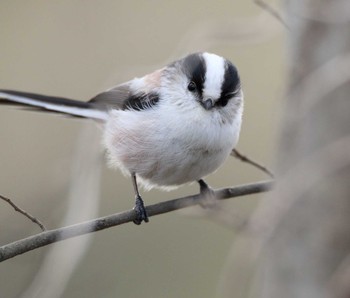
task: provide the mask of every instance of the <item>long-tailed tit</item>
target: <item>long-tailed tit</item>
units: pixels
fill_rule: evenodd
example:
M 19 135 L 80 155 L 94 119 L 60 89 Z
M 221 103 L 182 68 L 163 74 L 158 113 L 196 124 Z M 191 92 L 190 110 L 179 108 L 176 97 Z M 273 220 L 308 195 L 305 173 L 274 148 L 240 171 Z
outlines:
M 137 214 L 136 223 L 147 222 L 148 218 L 138 190 L 138 182 L 148 189 L 153 187 L 170 188 L 197 180 L 203 189 L 206 185 L 202 178 L 213 172 L 223 163 L 237 143 L 240 130 L 243 106 L 243 95 L 237 69 L 231 62 L 217 55 L 204 52 L 191 54 L 141 78 L 136 78 L 99 94 L 87 102 L 10 90 L 0 90 L 0 104 L 10 104 L 29 107 L 36 110 L 60 113 L 97 120 L 104 125 L 103 143 L 106 148 L 110 165 L 119 169 L 126 175 L 131 176 L 136 196 L 135 210 Z

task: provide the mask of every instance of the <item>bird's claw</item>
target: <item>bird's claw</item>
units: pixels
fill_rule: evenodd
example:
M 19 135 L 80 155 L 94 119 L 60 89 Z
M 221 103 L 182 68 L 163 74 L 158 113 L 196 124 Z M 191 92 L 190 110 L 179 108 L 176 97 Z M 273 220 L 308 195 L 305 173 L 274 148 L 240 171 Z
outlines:
M 136 198 L 135 205 L 133 209 L 136 213 L 136 218 L 132 221 L 137 225 L 139 225 L 143 222 L 141 221 L 148 222 L 149 222 L 148 216 L 145 208 L 144 203 L 141 197 L 140 196 L 136 196 Z
M 204 180 L 200 179 L 198 181 L 200 188 L 200 194 L 201 200 L 199 204 L 204 208 L 212 208 L 217 205 L 217 200 L 215 196 L 215 192 Z

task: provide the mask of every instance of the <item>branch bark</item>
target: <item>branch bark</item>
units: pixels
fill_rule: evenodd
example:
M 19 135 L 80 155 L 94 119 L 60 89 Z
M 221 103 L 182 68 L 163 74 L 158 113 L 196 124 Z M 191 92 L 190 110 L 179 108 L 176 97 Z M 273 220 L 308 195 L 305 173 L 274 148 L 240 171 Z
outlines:
M 266 167 L 253 160 L 245 155 L 244 155 L 239 151 L 237 149 L 233 149 L 231 153 L 231 156 L 233 156 L 238 159 L 251 165 L 262 171 L 268 175 L 272 178 L 274 178 L 274 174 Z
M 0 262 L 16 256 L 44 246 L 60 241 L 109 228 L 115 226 L 131 222 L 135 219 L 136 215 L 133 209 L 123 212 L 95 219 L 69 226 L 43 232 L 8 244 L 0 247 Z M 198 194 L 167 201 L 147 206 L 146 209 L 149 217 L 165 213 L 200 204 L 202 198 L 200 194 Z M 214 190 L 214 195 L 216 199 L 221 200 L 246 195 L 268 191 L 272 188 L 272 181 L 265 181 L 252 184 L 243 185 L 232 188 L 227 188 Z
M 14 210 L 20 213 L 26 217 L 39 226 L 42 231 L 45 231 L 46 229 L 42 222 L 41 221 L 30 214 L 23 209 L 21 208 L 17 205 L 10 199 L 1 195 L 0 194 L 0 199 L 1 199 L 5 201 L 14 208 Z

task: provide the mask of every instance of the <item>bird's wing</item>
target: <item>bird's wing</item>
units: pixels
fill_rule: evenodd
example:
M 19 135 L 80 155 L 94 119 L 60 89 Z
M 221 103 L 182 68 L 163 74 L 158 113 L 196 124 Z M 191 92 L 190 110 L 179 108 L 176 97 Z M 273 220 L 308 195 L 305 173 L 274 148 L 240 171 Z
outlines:
M 106 91 L 100 93 L 93 97 L 89 102 L 90 104 L 94 106 L 99 107 L 102 109 L 123 109 L 125 103 L 131 95 L 131 93 L 130 86 L 132 81 L 130 81 L 116 86 Z
M 138 79 L 135 79 L 117 86 L 106 91 L 98 94 L 89 101 L 85 102 L 61 97 L 49 96 L 40 94 L 10 90 L 0 90 L 0 105 L 10 105 L 19 106 L 23 108 L 38 111 L 51 112 L 68 115 L 76 117 L 90 118 L 94 119 L 103 120 L 107 120 L 109 110 L 114 109 L 127 109 L 142 110 L 154 106 L 159 100 L 157 89 L 160 84 L 160 71 L 157 71 Z
M 123 110 L 127 109 L 142 110 L 152 107 L 159 101 L 158 93 L 159 94 L 158 90 L 160 86 L 161 76 L 162 69 L 156 71 L 141 78 L 136 78 L 125 83 L 121 84 L 106 91 L 98 94 L 89 101 L 88 103 L 101 109 L 107 110 L 114 109 L 119 109 Z

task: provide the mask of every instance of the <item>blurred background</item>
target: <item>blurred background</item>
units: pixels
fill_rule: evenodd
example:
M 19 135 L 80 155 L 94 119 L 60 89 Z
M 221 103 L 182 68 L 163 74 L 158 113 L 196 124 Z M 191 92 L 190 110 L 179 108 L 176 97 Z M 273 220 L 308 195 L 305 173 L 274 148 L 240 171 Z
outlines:
M 27 91 L 78 99 L 87 100 L 104 89 L 149 72 L 191 52 L 206 50 L 224 56 L 237 65 L 241 76 L 245 98 L 245 110 L 240 140 L 237 148 L 243 153 L 272 168 L 281 100 L 284 90 L 284 57 L 283 46 L 284 28 L 279 22 L 251 1 L 106 1 L 78 0 L 72 1 L 2 0 L 0 4 L 0 88 Z M 0 297 L 219 297 L 222 290 L 221 280 L 229 263 L 230 249 L 235 240 L 236 230 L 229 220 L 205 216 L 198 207 L 150 218 L 150 223 L 139 226 L 128 224 L 33 251 L 6 261 L 0 265 Z M 0 194 L 10 198 L 25 210 L 38 218 L 50 229 L 129 209 L 133 206 L 134 197 L 131 181 L 105 165 L 99 137 L 100 131 L 92 122 L 1 107 L 0 112 Z M 265 174 L 231 157 L 218 171 L 206 179 L 214 189 L 267 179 Z M 40 232 L 39 228 L 0 200 L 0 245 Z M 263 195 L 235 198 L 219 204 L 227 218 L 247 218 Z M 149 204 L 198 192 L 198 185 L 190 185 L 171 192 L 156 191 L 143 192 L 143 199 Z M 272 5 L 277 5 L 279 1 L 268 1 Z M 77 154 L 81 149 L 87 154 Z

